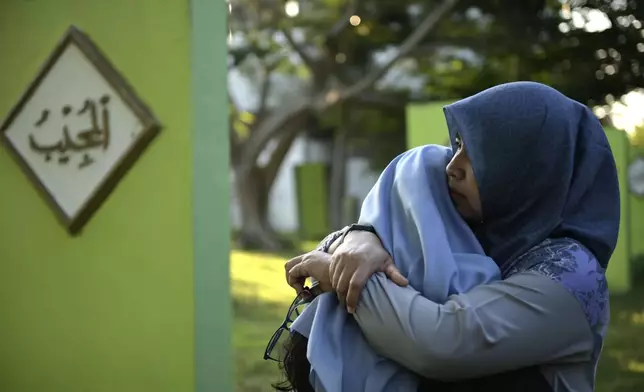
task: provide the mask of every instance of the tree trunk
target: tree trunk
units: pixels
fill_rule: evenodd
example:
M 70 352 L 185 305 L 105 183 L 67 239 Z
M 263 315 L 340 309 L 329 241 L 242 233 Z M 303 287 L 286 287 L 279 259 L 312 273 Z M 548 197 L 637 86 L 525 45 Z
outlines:
M 292 129 L 281 137 L 272 152 L 268 162 L 264 167 L 253 166 L 250 172 L 239 170 L 239 166 L 235 166 L 235 182 L 242 218 L 242 226 L 238 246 L 247 249 L 258 249 L 274 251 L 283 249 L 291 245 L 287 240 L 282 238 L 273 230 L 268 218 L 268 208 L 270 192 L 284 160 L 298 134 L 297 130 L 304 125 L 303 119 L 290 124 Z
M 253 130 L 250 138 L 244 142 L 242 147 L 231 157 L 235 163 L 236 187 L 242 213 L 242 232 L 240 242 L 247 246 L 258 246 L 262 248 L 272 250 L 281 248 L 278 236 L 271 230 L 266 214 L 269 190 L 272 184 L 264 179 L 263 169 L 256 166 L 257 159 L 269 141 L 277 136 L 287 134 L 287 125 L 296 119 L 304 117 L 312 113 L 321 114 L 336 104 L 341 104 L 369 90 L 399 59 L 408 55 L 453 7 L 459 0 L 445 0 L 430 11 L 416 28 L 399 46 L 398 53 L 383 66 L 375 68 L 358 81 L 350 86 L 339 90 L 325 90 L 303 97 L 290 105 L 284 105 L 257 123 Z M 339 200 L 331 210 L 337 210 L 340 222 L 343 209 L 342 197 L 344 193 L 344 176 L 346 153 L 340 149 L 342 156 L 339 160 L 334 157 L 333 162 L 336 175 L 333 186 L 343 191 L 335 190 L 332 197 Z M 308 57 L 305 52 L 299 49 L 291 38 L 290 43 L 306 62 Z M 236 151 L 239 146 L 230 146 L 234 147 Z
M 331 230 L 338 230 L 345 226 L 345 206 L 344 199 L 345 193 L 347 149 L 347 137 L 350 125 L 348 117 L 349 111 L 345 104 L 340 107 L 341 113 L 341 120 L 340 127 L 335 130 L 333 140 L 331 158 L 331 165 L 329 187 L 329 221 L 331 225 Z
M 242 175 L 235 169 L 235 184 L 236 194 L 241 212 L 242 222 L 238 240 L 238 246 L 244 249 L 259 249 L 273 251 L 277 251 L 282 249 L 282 245 L 278 236 L 271 228 L 267 218 L 268 202 L 268 195 L 269 191 L 264 178 L 262 169 L 255 166 L 249 175 Z

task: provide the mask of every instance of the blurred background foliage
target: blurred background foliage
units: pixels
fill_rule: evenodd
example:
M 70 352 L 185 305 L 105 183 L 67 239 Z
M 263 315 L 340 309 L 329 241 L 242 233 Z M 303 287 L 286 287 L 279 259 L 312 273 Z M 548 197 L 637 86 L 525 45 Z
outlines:
M 611 122 L 611 106 L 625 94 L 642 86 L 644 82 L 643 56 L 644 52 L 644 4 L 634 0 L 489 0 L 485 2 L 470 0 L 230 0 L 229 66 L 232 77 L 228 87 L 231 98 L 231 157 L 237 193 L 243 198 L 241 205 L 243 224 L 239 234 L 241 246 L 277 250 L 290 246 L 279 239 L 266 217 L 268 195 L 281 165 L 294 140 L 301 134 L 333 142 L 333 165 L 344 166 L 347 155 L 362 155 L 370 159 L 373 170 L 379 170 L 405 147 L 405 106 L 412 101 L 458 99 L 497 84 L 517 80 L 533 80 L 551 85 L 574 99 L 600 109 L 597 114 L 607 123 Z M 253 90 L 252 99 L 238 98 L 237 80 L 246 80 Z M 342 190 L 332 186 L 329 202 L 338 204 Z M 270 142 L 274 147 L 267 159 L 258 164 L 258 159 Z M 332 175 L 341 176 L 341 168 L 331 168 L 331 183 L 342 183 Z M 637 140 L 634 130 L 628 134 Z

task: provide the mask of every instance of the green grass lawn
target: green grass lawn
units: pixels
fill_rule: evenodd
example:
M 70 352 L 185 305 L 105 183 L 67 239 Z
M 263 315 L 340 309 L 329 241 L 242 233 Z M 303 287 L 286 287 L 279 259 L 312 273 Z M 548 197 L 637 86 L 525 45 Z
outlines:
M 295 296 L 294 291 L 285 283 L 283 266 L 286 258 L 272 255 L 233 251 L 231 255 L 231 271 L 234 317 L 234 331 L 233 340 L 235 360 L 236 391 L 241 392 L 272 391 L 270 384 L 278 380 L 279 373 L 275 362 L 263 360 L 264 349 L 272 334 L 280 325 L 291 302 Z
M 266 343 L 281 322 L 288 307 L 294 296 L 294 292 L 285 283 L 283 265 L 287 257 L 257 253 L 233 251 L 231 257 L 231 272 L 234 310 L 234 340 L 236 375 L 236 392 L 272 391 L 270 384 L 280 378 L 276 364 L 262 359 Z M 640 284 L 638 289 L 623 297 L 613 296 L 611 304 L 612 308 L 612 320 L 598 373 L 597 392 L 644 392 L 644 284 Z M 303 245 L 312 249 L 311 243 Z

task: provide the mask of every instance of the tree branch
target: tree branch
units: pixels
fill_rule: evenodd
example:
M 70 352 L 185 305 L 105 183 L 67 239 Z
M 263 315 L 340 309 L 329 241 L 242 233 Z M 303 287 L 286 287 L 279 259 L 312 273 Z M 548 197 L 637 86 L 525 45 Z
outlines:
M 283 162 L 299 132 L 305 125 L 309 114 L 304 112 L 302 114 L 292 121 L 289 125 L 292 131 L 285 133 L 278 141 L 277 145 L 271 154 L 268 162 L 263 169 L 264 171 L 263 176 L 267 191 L 269 191 L 278 174 Z
M 347 155 L 349 134 L 358 125 L 365 115 L 365 111 L 355 111 L 352 104 L 345 103 L 339 106 L 340 112 L 340 126 L 334 130 L 331 155 L 331 166 L 329 184 L 329 221 L 333 230 L 337 227 L 342 227 L 346 218 L 344 201 L 346 190 L 346 173 Z
M 265 69 L 263 70 L 262 79 L 260 85 L 259 104 L 257 114 L 261 115 L 266 112 L 266 108 L 270 89 L 270 73 Z
M 295 51 L 309 69 L 311 72 L 315 72 L 317 61 L 311 56 L 297 43 L 295 41 L 289 30 L 285 28 L 281 30 L 292 49 Z
M 237 164 L 239 160 L 240 144 L 239 138 L 232 125 L 233 124 L 229 124 L 229 129 L 230 157 L 230 161 L 233 166 Z
M 350 0 L 346 10 L 340 20 L 335 23 L 326 35 L 327 39 L 334 38 L 338 36 L 348 27 L 350 18 L 351 16 L 355 15 L 359 7 L 359 0 Z
M 233 101 L 229 90 L 226 92 L 228 93 L 229 111 L 228 125 L 229 129 L 230 156 L 232 164 L 236 164 L 239 158 L 240 147 L 241 141 L 234 127 L 234 122 L 236 119 L 236 109 L 231 110 L 231 105 L 234 109 L 235 105 Z
M 394 110 L 403 110 L 407 102 L 407 95 L 405 94 L 389 93 L 373 91 L 368 91 L 370 92 L 361 93 L 347 99 L 349 102 L 354 103 L 354 106 L 362 106 L 373 107 L 385 110 L 389 109 Z
M 295 103 L 277 109 L 261 121 L 257 123 L 258 125 L 252 136 L 244 143 L 244 147 L 240 157 L 240 172 L 248 174 L 256 162 L 257 158 L 271 138 L 280 130 L 286 135 L 292 132 L 298 133 L 299 129 L 297 128 L 284 127 L 299 116 L 309 111 L 313 108 L 313 101 L 308 97 L 303 97 Z
M 369 73 L 362 79 L 350 87 L 333 94 L 327 91 L 315 97 L 304 97 L 290 105 L 278 109 L 259 123 L 254 135 L 245 144 L 240 159 L 240 172 L 247 175 L 254 166 L 259 155 L 269 140 L 273 137 L 287 124 L 301 114 L 312 110 L 323 111 L 340 101 L 348 99 L 367 90 L 395 64 L 397 60 L 409 54 L 453 7 L 457 4 L 458 0 L 444 0 L 444 2 L 427 15 L 420 24 L 400 46 L 398 54 L 383 66 Z M 295 129 L 283 130 L 284 135 L 299 131 Z
M 256 114 L 258 118 L 266 113 L 267 109 L 268 97 L 269 99 L 271 88 L 271 74 L 279 62 L 279 60 L 267 63 L 263 62 L 261 73 L 262 71 L 259 93 L 259 104 L 258 109 Z
M 340 18 L 325 35 L 325 39 L 327 43 L 331 40 L 337 38 L 349 25 L 349 18 L 356 13 L 359 7 L 359 0 L 349 0 L 346 10 Z M 315 76 L 317 73 L 319 68 L 319 59 L 315 59 L 307 53 L 303 47 L 296 43 L 290 31 L 286 29 L 281 30 L 292 49 L 296 52 L 305 64 Z M 330 56 L 334 58 L 335 53 L 329 53 Z
M 443 17 L 457 4 L 458 0 L 444 0 L 440 5 L 429 13 L 418 26 L 403 42 L 400 46 L 397 55 L 395 56 L 383 66 L 375 69 L 355 84 L 341 92 L 338 101 L 344 100 L 355 95 L 363 92 L 368 89 L 390 70 L 393 65 L 400 59 L 406 56 L 414 50 L 417 46 L 436 26 Z
M 340 36 L 350 25 L 350 18 L 358 12 L 359 6 L 359 0 L 349 0 L 346 9 L 340 18 L 329 30 L 325 35 L 325 41 L 323 47 L 325 54 L 324 58 L 320 67 L 319 73 L 325 73 L 318 76 L 318 81 L 317 86 L 324 88 L 330 76 L 335 76 L 342 83 L 349 83 L 346 79 L 341 70 L 341 66 L 336 61 L 336 56 L 341 52 L 339 40 Z
M 416 47 L 409 54 L 410 56 L 419 57 L 435 55 L 439 49 L 449 47 L 458 47 L 467 48 L 476 51 L 483 51 L 493 46 L 489 43 L 495 42 L 495 37 L 491 37 L 489 34 L 476 37 L 450 37 L 440 38 Z

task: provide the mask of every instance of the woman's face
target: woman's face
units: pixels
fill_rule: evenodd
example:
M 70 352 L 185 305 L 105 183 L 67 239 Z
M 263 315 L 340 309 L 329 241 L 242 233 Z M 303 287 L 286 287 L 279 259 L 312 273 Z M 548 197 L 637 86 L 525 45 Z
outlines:
M 458 211 L 466 221 L 473 222 L 478 222 L 482 221 L 482 209 L 478 186 L 476 181 L 471 163 L 467 153 L 466 148 L 459 136 L 457 134 L 456 141 L 457 149 L 453 157 L 446 167 L 450 195 Z

